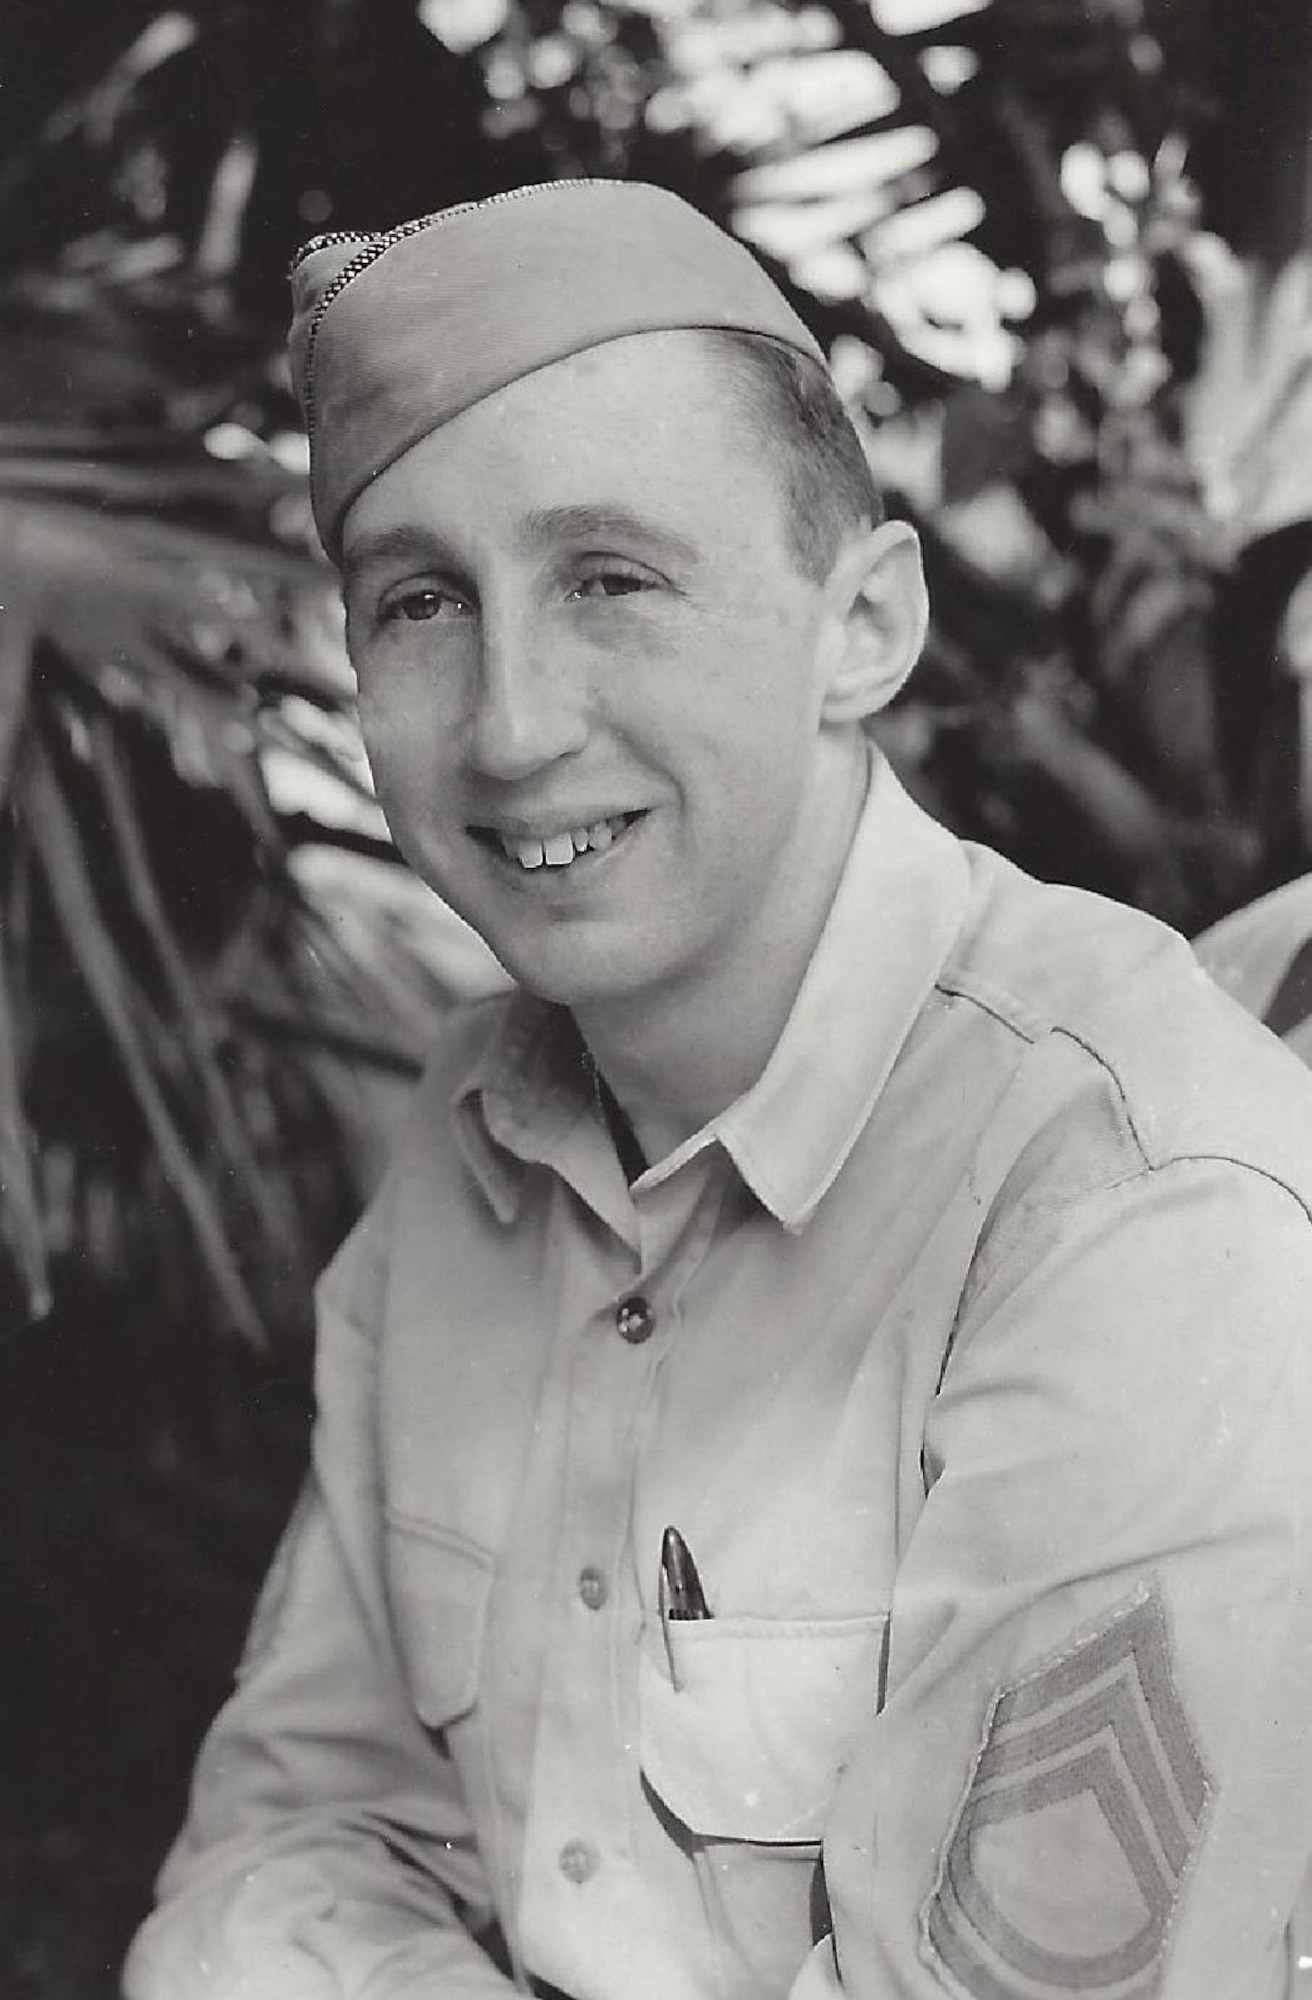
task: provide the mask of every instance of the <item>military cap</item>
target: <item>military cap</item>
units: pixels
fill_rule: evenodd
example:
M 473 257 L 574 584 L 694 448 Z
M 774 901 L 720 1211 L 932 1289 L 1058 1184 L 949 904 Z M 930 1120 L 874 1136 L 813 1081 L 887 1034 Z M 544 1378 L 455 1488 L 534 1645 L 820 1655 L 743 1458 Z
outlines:
M 551 362 L 625 335 L 682 328 L 734 329 L 767 336 L 823 363 L 822 350 L 747 248 L 669 191 L 638 182 L 577 179 L 528 186 L 433 213 L 376 233 L 337 232 L 317 237 L 300 252 L 292 267 L 294 314 L 289 343 L 293 379 L 310 437 L 312 504 L 322 542 L 336 562 L 345 512 L 366 485 L 421 439 L 485 396 Z

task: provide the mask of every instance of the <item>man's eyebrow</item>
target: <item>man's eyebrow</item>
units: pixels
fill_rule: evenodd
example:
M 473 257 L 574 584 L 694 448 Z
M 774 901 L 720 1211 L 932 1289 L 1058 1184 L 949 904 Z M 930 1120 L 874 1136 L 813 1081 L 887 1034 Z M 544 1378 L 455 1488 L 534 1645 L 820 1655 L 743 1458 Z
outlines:
M 397 561 L 421 560 L 446 564 L 453 560 L 449 551 L 428 533 L 403 523 L 352 538 L 343 551 L 343 576 L 348 583 L 369 567 Z
M 523 539 L 532 546 L 561 541 L 607 541 L 617 536 L 643 543 L 653 552 L 685 565 L 696 562 L 699 552 L 693 541 L 619 503 L 582 503 L 531 510 L 523 520 Z

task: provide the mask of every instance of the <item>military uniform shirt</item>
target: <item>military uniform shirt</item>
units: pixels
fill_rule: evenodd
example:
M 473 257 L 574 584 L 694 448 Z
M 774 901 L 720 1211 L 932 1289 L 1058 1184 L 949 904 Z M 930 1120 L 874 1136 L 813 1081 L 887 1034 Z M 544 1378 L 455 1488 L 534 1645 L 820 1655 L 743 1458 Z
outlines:
M 626 1185 L 569 1015 L 517 995 L 460 1011 L 442 1035 L 387 1182 L 322 1283 L 314 1469 L 262 1597 L 235 1692 L 201 1754 L 191 1813 L 126 1976 L 130 2000 L 489 2000 L 512 1978 L 587 2000 L 1045 2000 L 1273 2000 L 1289 1990 L 1292 1913 L 1312 1842 L 1312 1088 L 1297 1062 L 1215 991 L 1172 932 L 1096 897 L 1043 886 L 929 821 L 881 762 L 823 935 L 775 1053 L 756 1086 L 683 1147 Z M 688 1544 L 711 1616 L 663 1616 L 660 1552 L 669 1526 Z

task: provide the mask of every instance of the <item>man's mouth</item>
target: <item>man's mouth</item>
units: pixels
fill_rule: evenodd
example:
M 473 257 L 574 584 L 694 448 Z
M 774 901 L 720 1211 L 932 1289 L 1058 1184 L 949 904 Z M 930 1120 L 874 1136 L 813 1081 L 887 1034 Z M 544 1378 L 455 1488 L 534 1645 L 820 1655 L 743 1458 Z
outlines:
M 582 856 L 606 853 L 643 814 L 636 811 L 603 818 L 576 827 L 541 836 L 513 833 L 492 827 L 475 825 L 470 827 L 470 834 L 485 848 L 499 854 L 526 873 L 542 868 L 560 870 L 573 866 Z

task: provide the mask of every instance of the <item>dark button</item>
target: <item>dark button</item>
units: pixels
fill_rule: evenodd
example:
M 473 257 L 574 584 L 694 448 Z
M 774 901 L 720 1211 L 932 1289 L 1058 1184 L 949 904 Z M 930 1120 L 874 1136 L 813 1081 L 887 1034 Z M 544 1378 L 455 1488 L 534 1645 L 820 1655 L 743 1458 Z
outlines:
M 597 1869 L 597 1857 L 595 1852 L 585 1841 L 573 1840 L 563 1847 L 558 1858 L 558 1865 L 563 1875 L 572 1883 L 581 1884 L 587 1881 Z
M 631 1344 L 640 1344 L 650 1336 L 655 1327 L 655 1315 L 648 1302 L 640 1295 L 633 1295 L 620 1302 L 616 1310 L 616 1327 L 621 1337 Z
M 608 1596 L 608 1586 L 605 1578 L 601 1571 L 591 1565 L 581 1571 L 578 1580 L 578 1593 L 584 1605 L 591 1610 L 599 1610 L 605 1603 Z

